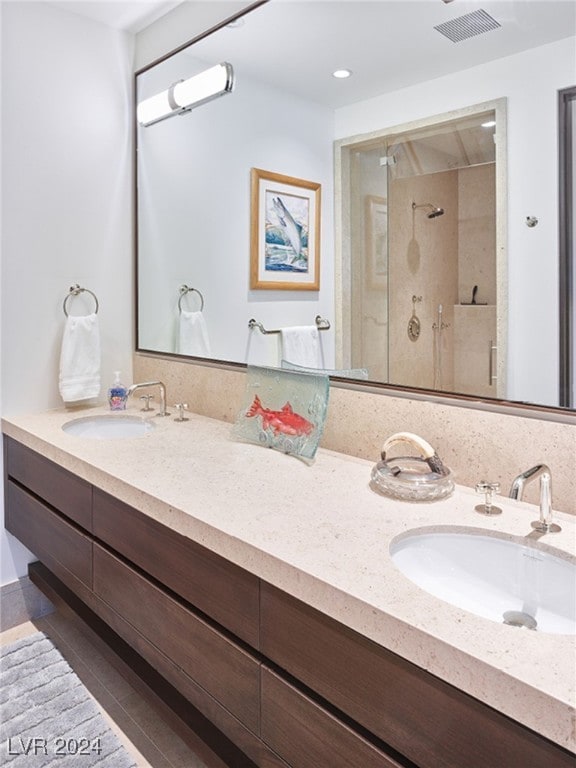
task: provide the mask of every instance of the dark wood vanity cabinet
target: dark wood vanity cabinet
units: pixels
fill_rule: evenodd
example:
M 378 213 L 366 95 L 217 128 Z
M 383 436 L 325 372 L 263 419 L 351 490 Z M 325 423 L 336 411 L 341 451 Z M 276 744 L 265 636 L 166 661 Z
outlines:
M 257 649 L 259 645 L 259 582 L 258 578 L 193 541 L 100 490 L 94 488 L 94 536 L 146 572 L 252 647 Z
M 41 455 L 12 439 L 5 437 L 5 475 L 39 497 L 47 504 L 53 507 L 66 517 L 88 531 L 92 531 L 92 485 Z
M 551 744 L 536 734 L 475 699 L 300 601 L 267 584 L 261 584 L 261 650 L 264 655 L 331 705 L 391 748 L 391 754 L 400 754 L 421 768 L 513 768 L 575 766 L 576 758 Z
M 128 647 L 132 671 L 144 680 L 156 701 L 161 698 L 183 723 L 197 731 L 233 768 L 490 768 L 575 768 L 576 757 L 393 653 L 268 584 L 188 538 L 82 480 L 14 440 L 5 437 L 5 489 L 6 527 L 42 561 L 31 566 L 30 577 L 54 599 L 63 600 L 93 626 L 117 654 Z
M 7 530 L 15 536 L 38 557 L 71 589 L 81 585 L 90 589 L 92 585 L 92 543 L 90 538 L 47 505 L 9 479 L 5 488 L 5 525 Z
M 259 661 L 176 599 L 154 584 L 141 574 L 97 544 L 94 544 L 94 592 L 140 634 L 150 639 L 157 649 L 254 733 L 259 733 Z
M 46 564 L 71 589 L 90 589 L 92 584 L 92 544 L 89 536 L 92 526 L 92 488 L 90 484 L 14 440 L 4 438 L 4 465 L 5 527 Z
M 262 670 L 262 739 L 293 768 L 352 768 L 401 768 L 406 763 L 400 763 L 366 738 L 354 728 L 344 723 L 342 719 L 323 706 L 269 667 L 264 666 Z

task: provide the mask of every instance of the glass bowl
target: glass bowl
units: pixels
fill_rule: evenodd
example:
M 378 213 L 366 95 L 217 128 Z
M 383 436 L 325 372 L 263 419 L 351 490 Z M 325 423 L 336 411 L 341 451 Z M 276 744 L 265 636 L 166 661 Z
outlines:
M 394 499 L 416 502 L 424 502 L 440 500 L 453 494 L 454 484 L 451 471 L 447 468 L 441 472 L 432 471 L 426 459 L 415 457 L 394 457 L 377 463 L 372 469 L 370 486 L 376 492 Z

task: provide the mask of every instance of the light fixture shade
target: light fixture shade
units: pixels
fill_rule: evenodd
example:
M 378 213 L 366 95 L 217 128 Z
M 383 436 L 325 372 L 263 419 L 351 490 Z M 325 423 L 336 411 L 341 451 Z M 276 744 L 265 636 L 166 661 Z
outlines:
M 189 110 L 233 90 L 234 84 L 234 74 L 232 65 L 227 62 L 223 62 L 187 79 L 174 83 L 169 89 L 143 101 L 137 106 L 137 120 L 142 126 L 147 126 L 169 117 Z
M 232 90 L 233 86 L 233 71 L 231 65 L 225 62 L 210 68 L 188 79 L 175 84 L 173 88 L 173 95 L 174 101 L 179 108 L 188 109 L 197 106 Z
M 140 124 L 144 126 L 150 125 L 171 115 L 173 111 L 169 96 L 170 91 L 166 90 L 139 103 L 137 107 L 137 119 Z

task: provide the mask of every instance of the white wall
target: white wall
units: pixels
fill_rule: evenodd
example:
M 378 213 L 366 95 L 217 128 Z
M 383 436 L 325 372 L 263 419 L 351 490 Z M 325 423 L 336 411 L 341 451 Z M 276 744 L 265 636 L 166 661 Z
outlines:
M 558 193 L 557 91 L 575 83 L 576 38 L 572 37 L 544 46 L 341 109 L 336 111 L 336 139 L 379 130 L 505 96 L 508 100 L 508 213 L 509 315 L 512 319 L 509 326 L 508 398 L 550 404 L 558 403 Z M 539 217 L 539 226 L 531 229 L 524 224 L 528 215 Z
M 26 410 L 41 410 L 62 405 L 58 390 L 59 352 L 64 319 L 62 304 L 70 285 L 77 282 L 95 292 L 99 299 L 102 354 L 102 398 L 116 368 L 122 369 L 128 382 L 132 376 L 133 313 L 131 173 L 131 97 L 132 37 L 44 3 L 2 2 L 2 16 L 2 356 L 2 412 L 8 414 Z M 1 542 L 1 584 L 5 584 L 23 575 L 31 555 L 3 530 Z

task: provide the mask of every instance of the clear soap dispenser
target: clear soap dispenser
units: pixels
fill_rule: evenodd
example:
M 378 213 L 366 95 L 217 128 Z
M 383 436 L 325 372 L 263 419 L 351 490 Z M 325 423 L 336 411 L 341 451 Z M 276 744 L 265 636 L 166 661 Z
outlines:
M 114 411 L 125 410 L 127 401 L 127 388 L 121 382 L 120 375 L 120 371 L 116 371 L 114 374 L 114 382 L 108 391 L 108 397 L 110 409 Z

